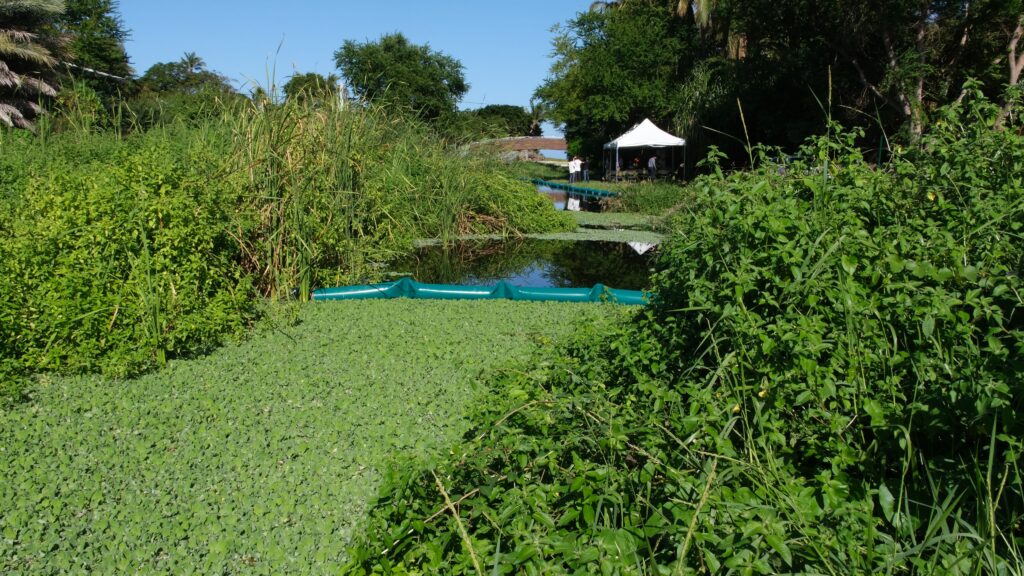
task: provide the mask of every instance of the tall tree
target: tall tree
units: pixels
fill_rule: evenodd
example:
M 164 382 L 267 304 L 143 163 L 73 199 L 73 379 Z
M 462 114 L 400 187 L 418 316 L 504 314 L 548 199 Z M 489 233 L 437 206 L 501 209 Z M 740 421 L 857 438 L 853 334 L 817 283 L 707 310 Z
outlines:
M 326 77 L 315 72 L 297 73 L 291 76 L 283 88 L 286 99 L 305 101 L 321 101 L 326 99 L 338 97 L 338 86 L 340 79 L 336 74 L 330 74 Z
M 65 0 L 67 10 L 54 22 L 57 31 L 68 38 L 68 45 L 70 74 L 85 82 L 91 88 L 108 99 L 124 93 L 129 86 L 128 82 L 134 75 L 124 44 L 129 37 L 118 12 L 117 0 Z
M 535 125 L 529 112 L 521 106 L 493 104 L 467 112 L 491 127 L 498 133 L 502 133 L 511 136 L 540 136 L 540 131 L 534 132 L 535 127 L 539 130 L 539 124 Z
M 56 95 L 53 67 L 57 61 L 54 55 L 59 46 L 59 40 L 47 32 L 47 27 L 64 9 L 63 0 L 0 0 L 0 124 L 22 128 L 31 128 L 33 119 L 43 112 L 37 101 L 42 97 Z
M 431 50 L 428 45 L 414 45 L 400 33 L 382 36 L 378 41 L 360 43 L 348 39 L 335 54 L 335 61 L 357 98 L 407 109 L 427 120 L 433 120 L 455 112 L 457 104 L 470 88 L 464 77 L 462 64 L 456 59 L 443 53 Z
M 559 29 L 554 44 L 555 61 L 548 78 L 535 94 L 548 107 L 550 120 L 563 125 L 571 153 L 599 158 L 602 144 L 646 117 L 662 125 L 669 124 L 677 106 L 679 79 L 692 65 L 702 42 L 695 29 L 674 16 L 675 1 L 632 1 L 618 2 L 614 7 L 584 12 Z
M 194 93 L 234 94 L 235 90 L 230 84 L 228 78 L 216 72 L 207 69 L 205 61 L 194 52 L 187 52 L 181 59 L 175 62 L 164 62 L 155 64 L 148 69 L 138 81 L 142 92 L 159 94 L 174 93 L 196 94 Z

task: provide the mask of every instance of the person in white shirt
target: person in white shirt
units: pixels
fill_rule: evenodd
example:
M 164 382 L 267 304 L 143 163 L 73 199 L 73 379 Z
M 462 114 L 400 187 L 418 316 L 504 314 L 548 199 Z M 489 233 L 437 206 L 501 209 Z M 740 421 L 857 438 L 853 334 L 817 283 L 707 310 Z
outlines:
M 571 184 L 577 182 L 578 178 L 578 174 L 581 168 L 581 164 L 578 157 L 574 156 L 569 162 L 568 166 L 569 168 L 569 183 Z

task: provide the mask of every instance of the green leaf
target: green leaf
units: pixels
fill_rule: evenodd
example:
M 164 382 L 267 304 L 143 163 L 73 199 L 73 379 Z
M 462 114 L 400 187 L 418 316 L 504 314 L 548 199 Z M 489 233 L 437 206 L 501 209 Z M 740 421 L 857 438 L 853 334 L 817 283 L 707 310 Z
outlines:
M 883 513 L 884 518 L 891 523 L 893 522 L 895 511 L 895 498 L 886 485 L 883 482 L 878 489 L 878 493 L 879 503 Z
M 870 416 L 872 427 L 880 427 L 886 424 L 885 412 L 880 402 L 874 398 L 864 399 L 863 406 L 863 410 Z
M 934 332 L 935 324 L 935 319 L 931 316 L 927 316 L 922 322 L 921 327 L 922 333 L 925 338 L 930 338 Z
M 841 265 L 844 271 L 848 274 L 852 276 L 856 272 L 858 265 L 858 261 L 855 257 L 848 255 L 843 255 L 841 258 Z
M 765 535 L 765 540 L 774 551 L 780 555 L 786 564 L 788 566 L 792 565 L 792 556 L 790 550 L 781 536 L 773 534 Z

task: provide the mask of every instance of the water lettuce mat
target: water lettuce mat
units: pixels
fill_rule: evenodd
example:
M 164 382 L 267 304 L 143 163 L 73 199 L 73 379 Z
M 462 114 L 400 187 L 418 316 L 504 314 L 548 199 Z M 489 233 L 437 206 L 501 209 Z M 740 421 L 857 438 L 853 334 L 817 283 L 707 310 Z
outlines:
M 321 289 L 313 292 L 312 300 L 321 301 L 403 298 L 453 300 L 457 299 L 484 300 L 502 299 L 524 301 L 589 302 L 596 303 L 609 302 L 627 305 L 645 305 L 647 300 L 642 291 L 616 289 L 597 284 L 591 288 L 533 287 L 514 286 L 503 280 L 492 286 L 483 286 L 421 283 L 407 277 L 395 281 L 377 284 L 348 286 Z
M 584 228 L 651 230 L 658 224 L 659 218 L 654 216 L 643 214 L 619 212 L 596 212 L 580 211 L 570 213 L 576 221 L 577 225 Z
M 541 346 L 550 346 L 577 325 L 628 314 L 627 307 L 534 302 L 369 300 L 304 307 L 298 325 L 274 331 L 199 359 L 173 362 L 160 372 L 124 382 L 101 377 L 44 377 L 31 402 L 0 413 L 0 572 L 7 574 L 52 573 L 242 573 L 246 574 L 327 573 L 343 560 L 352 530 L 362 519 L 387 464 L 397 457 L 432 458 L 452 444 L 468 424 L 462 417 L 484 372 L 526 360 Z

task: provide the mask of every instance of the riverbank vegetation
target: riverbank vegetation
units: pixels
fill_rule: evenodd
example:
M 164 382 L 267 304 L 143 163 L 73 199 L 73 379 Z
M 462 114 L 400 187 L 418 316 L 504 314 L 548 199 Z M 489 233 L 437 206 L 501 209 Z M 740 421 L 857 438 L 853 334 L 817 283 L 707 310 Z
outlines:
M 378 279 L 384 262 L 411 249 L 414 237 L 450 238 L 465 233 L 513 234 L 573 229 L 572 219 L 559 213 L 528 184 L 510 177 L 491 159 L 456 154 L 428 128 L 377 108 L 294 100 L 278 105 L 226 104 L 200 123 L 182 120 L 124 133 L 76 121 L 69 111 L 60 131 L 1 132 L 3 194 L 0 198 L 0 271 L 0 337 L 6 373 L 102 371 L 127 376 L 164 363 L 166 359 L 204 353 L 225 339 L 242 335 L 260 314 L 260 299 L 306 298 L 314 287 Z
M 662 271 L 655 276 L 655 305 L 615 331 L 583 334 L 564 358 L 529 372 L 504 374 L 491 379 L 492 393 L 478 407 L 473 426 L 448 460 L 428 471 L 403 470 L 388 483 L 353 554 L 351 568 L 358 573 L 412 573 L 440 570 L 455 573 L 555 573 L 600 570 L 604 573 L 1016 574 L 1024 568 L 1024 486 L 1019 418 L 1024 345 L 1021 298 L 1024 142 L 1016 128 L 992 130 L 1000 108 L 975 95 L 937 113 L 940 120 L 919 147 L 897 154 L 883 168 L 867 164 L 854 144 L 861 133 L 830 125 L 828 135 L 808 141 L 792 161 L 777 165 L 773 151 L 756 149 L 756 169 L 727 176 L 719 170 L 694 182 L 695 206 L 675 215 L 674 237 L 662 252 Z
M 640 1 L 599 2 L 564 26 L 555 46 L 557 61 L 533 108 L 565 125 L 571 152 L 586 155 L 642 117 L 658 120 L 704 151 L 700 177 L 685 186 L 638 183 L 622 186 L 617 208 L 649 217 L 561 215 L 522 178 L 538 169 L 506 166 L 458 147 L 483 125 L 525 125 L 525 117 L 493 109 L 458 122 L 462 64 L 395 35 L 343 46 L 337 55 L 343 72 L 386 44 L 445 63 L 458 89 L 444 96 L 357 86 L 368 102 L 334 92 L 333 79 L 301 75 L 283 99 L 272 88 L 244 97 L 194 54 L 150 68 L 120 99 L 116 77 L 96 84 L 65 81 L 44 115 L 37 100 L 62 82 L 44 64 L 67 56 L 50 29 L 27 28 L 57 17 L 59 0 L 0 2 L 0 81 L 0 124 L 34 129 L 0 131 L 0 565 L 9 573 L 114 572 L 617 574 L 1024 574 L 1023 424 L 1024 129 L 1020 123 L 1023 18 L 1019 1 L 967 3 L 796 3 Z M 649 230 L 607 231 L 630 224 L 668 232 L 651 280 L 651 305 L 627 317 L 620 308 L 498 302 L 375 302 L 298 307 L 315 287 L 382 279 L 386 262 L 413 249 L 415 239 L 567 231 L 579 224 L 622 239 L 650 240 Z M 118 19 L 89 28 L 108 39 L 106 61 L 126 65 Z M 74 13 L 110 13 L 108 0 L 76 0 Z M 598 257 L 559 253 L 587 273 Z M 73 36 L 83 17 L 50 23 Z

